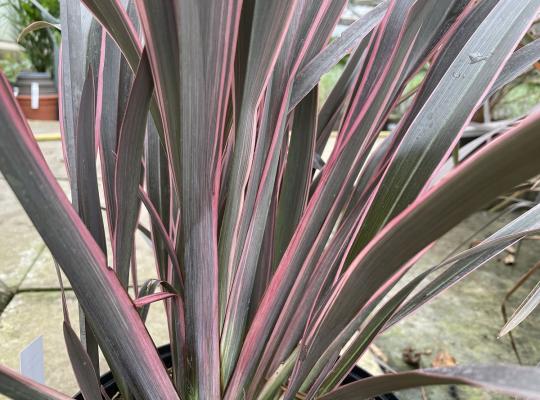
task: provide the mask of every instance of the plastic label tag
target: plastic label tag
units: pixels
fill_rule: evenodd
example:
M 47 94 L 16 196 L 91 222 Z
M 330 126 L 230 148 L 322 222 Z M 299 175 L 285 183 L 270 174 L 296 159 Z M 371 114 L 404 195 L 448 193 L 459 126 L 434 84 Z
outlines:
M 20 371 L 22 375 L 42 384 L 45 384 L 44 362 L 43 341 L 43 336 L 39 336 L 25 348 L 20 353 Z
M 34 109 L 39 109 L 39 83 L 37 82 L 32 82 L 31 85 L 31 108 Z

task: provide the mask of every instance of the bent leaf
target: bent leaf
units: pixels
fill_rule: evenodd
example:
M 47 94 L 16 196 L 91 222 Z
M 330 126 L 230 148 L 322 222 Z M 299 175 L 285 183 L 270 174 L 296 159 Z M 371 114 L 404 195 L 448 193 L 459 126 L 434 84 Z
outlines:
M 135 28 L 126 11 L 119 0 L 81 0 L 90 11 L 109 33 L 118 45 L 125 56 L 133 71 L 136 71 L 142 51 L 142 45 L 137 35 Z
M 176 295 L 173 293 L 163 292 L 159 292 L 140 297 L 133 301 L 136 308 L 141 308 L 148 305 L 152 304 L 152 303 L 167 299 Z
M 341 60 L 346 55 L 356 48 L 361 41 L 382 19 L 390 3 L 389 1 L 385 1 L 350 25 L 341 35 L 310 61 L 298 74 L 292 89 L 291 100 L 289 104 L 289 110 L 293 109 L 317 84 L 322 76 Z
M 72 398 L 44 385 L 38 383 L 4 366 L 0 364 L 0 393 L 17 400 L 71 400 Z
M 492 366 L 462 366 L 450 368 L 443 368 L 429 369 L 385 375 L 363 379 L 357 382 L 346 385 L 326 395 L 319 398 L 319 400 L 352 400 L 369 398 L 386 393 L 406 389 L 425 386 L 449 384 L 465 384 L 514 396 L 520 396 L 530 399 L 540 399 L 540 369 L 533 367 L 529 367 L 502 365 Z
M 61 31 L 61 27 L 60 24 L 55 24 L 45 21 L 35 21 L 30 24 L 21 31 L 18 36 L 16 42 L 20 43 L 23 38 L 29 33 L 38 30 L 48 28 L 52 28 Z

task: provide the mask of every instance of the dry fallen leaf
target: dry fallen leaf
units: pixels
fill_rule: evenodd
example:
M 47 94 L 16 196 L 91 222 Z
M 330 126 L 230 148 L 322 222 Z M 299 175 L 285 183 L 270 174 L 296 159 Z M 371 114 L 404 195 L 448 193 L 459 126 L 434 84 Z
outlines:
M 469 243 L 469 248 L 472 248 L 478 245 L 483 241 L 481 240 L 474 240 Z
M 404 348 L 402 352 L 402 360 L 408 365 L 415 368 L 419 368 L 420 366 L 420 362 L 422 354 L 422 352 L 418 352 L 413 348 L 409 346 L 409 347 Z
M 513 254 L 507 254 L 503 259 L 503 263 L 506 265 L 514 265 L 515 263 L 515 255 Z
M 387 355 L 377 346 L 375 344 L 371 344 L 369 347 L 374 356 L 378 358 L 380 360 L 385 363 L 388 363 L 389 360 Z
M 439 367 L 448 367 L 455 366 L 456 364 L 456 360 L 448 351 L 444 350 L 439 352 L 435 355 L 435 356 L 432 362 L 432 367 L 438 368 Z
M 515 246 L 509 246 L 505 251 L 510 254 L 515 255 L 517 251 L 517 247 Z

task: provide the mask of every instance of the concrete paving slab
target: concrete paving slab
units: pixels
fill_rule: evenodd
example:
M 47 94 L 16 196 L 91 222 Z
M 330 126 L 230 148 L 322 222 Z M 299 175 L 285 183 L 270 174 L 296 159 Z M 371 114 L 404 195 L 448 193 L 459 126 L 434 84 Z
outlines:
M 28 344 L 38 336 L 43 335 L 44 343 L 45 372 L 46 384 L 67 394 L 73 395 L 78 389 L 65 347 L 62 329 L 63 318 L 61 305 L 60 292 L 29 292 L 17 294 L 0 317 L 0 363 L 16 370 L 19 368 L 19 352 Z M 148 329 L 157 346 L 166 344 L 168 340 L 164 308 L 161 304 L 153 304 L 150 309 L 147 324 Z M 73 292 L 66 290 L 66 295 L 71 321 L 75 330 L 78 331 L 78 308 L 76 299 Z M 102 371 L 108 370 L 105 360 L 101 359 Z
M 20 291 L 32 291 L 56 289 L 60 288 L 52 255 L 48 249 L 45 249 L 38 258 L 26 276 L 19 288 Z M 70 289 L 70 285 L 62 272 L 64 287 Z
M 53 258 L 49 250 L 45 249 L 39 256 L 25 277 L 18 290 L 24 291 L 47 290 L 60 288 L 55 269 Z M 152 250 L 147 242 L 143 239 L 141 234 L 137 234 L 136 243 L 137 265 L 138 281 L 140 285 L 148 279 L 157 279 L 156 269 L 154 265 L 154 256 Z M 67 289 L 71 287 L 68 280 L 64 277 L 64 285 Z
M 37 135 L 40 134 L 50 134 L 54 133 L 56 134 L 60 133 L 59 121 L 34 120 L 28 120 L 29 125 L 33 133 Z
M 145 239 L 143 234 L 137 231 L 135 241 L 136 245 L 137 267 L 138 282 L 140 286 L 144 282 L 149 279 L 157 279 L 157 272 L 153 250 L 150 246 L 150 243 Z
M 447 353 L 460 365 L 487 363 L 517 363 L 508 337 L 498 339 L 497 335 L 503 324 L 500 307 L 506 293 L 522 275 L 540 259 L 540 241 L 524 241 L 514 266 L 509 266 L 496 259 L 490 262 L 447 291 L 427 305 L 392 328 L 377 339 L 376 344 L 388 358 L 388 364 L 398 370 L 411 369 L 403 360 L 403 350 L 409 348 L 421 353 L 420 367 L 431 367 L 437 363 L 435 359 Z M 415 274 L 441 261 L 456 244 L 463 240 L 490 219 L 491 215 L 487 213 L 477 213 L 448 234 L 432 249 L 423 257 L 415 267 Z M 538 331 L 540 324 L 540 312 L 535 312 L 513 332 L 524 364 L 534 366 L 540 362 L 540 338 Z M 487 393 L 463 387 L 450 387 L 427 388 L 425 392 L 429 400 L 450 399 L 507 399 L 508 397 Z M 540 274 L 536 274 L 523 288 L 519 289 L 511 299 L 509 311 L 514 309 L 540 279 Z M 417 390 L 400 392 L 400 399 L 404 400 L 421 398 L 421 392 Z M 502 226 L 504 221 L 498 221 L 488 232 L 494 231 L 496 227 Z M 486 233 L 479 238 L 487 237 Z
M 17 289 L 44 247 L 43 242 L 4 177 L 0 173 L 0 280 L 11 290 Z M 62 159 L 61 142 L 43 142 L 40 146 L 55 176 L 60 179 L 60 184 L 64 190 L 68 190 L 68 183 L 64 179 L 66 175 Z M 59 130 L 57 122 L 45 122 L 41 124 L 32 123 L 38 131 Z
M 58 179 L 67 181 L 68 177 L 64 162 L 63 155 L 62 145 L 60 141 L 48 141 L 46 142 L 39 142 L 39 146 L 44 156 L 46 161 L 54 176 Z
M 77 388 L 73 373 L 69 367 L 69 359 L 65 348 L 62 330 L 62 318 L 61 303 L 59 292 L 50 293 L 43 292 L 39 293 L 24 293 L 16 295 L 9 304 L 0 317 L 0 330 L 2 339 L 0 341 L 0 363 L 19 371 L 19 352 L 38 336 L 43 335 L 44 346 L 45 372 L 46 384 L 51 386 L 68 394 L 74 393 Z M 75 318 L 77 309 L 77 305 L 74 295 L 68 292 L 67 298 L 70 314 Z
M 32 264 L 44 247 L 43 242 L 8 185 L 3 176 L 0 175 L 0 280 L 11 289 L 15 289 L 19 286 L 29 270 Z
M 1 314 L 3 310 L 7 305 L 11 299 L 14 294 L 13 290 L 12 290 L 6 285 L 2 282 L 0 282 L 0 314 Z

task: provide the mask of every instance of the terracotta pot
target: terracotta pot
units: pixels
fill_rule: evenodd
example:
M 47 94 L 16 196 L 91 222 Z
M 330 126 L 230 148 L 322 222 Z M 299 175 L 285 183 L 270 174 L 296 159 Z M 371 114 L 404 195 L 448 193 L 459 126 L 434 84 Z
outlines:
M 58 96 L 55 85 L 51 77 L 48 73 L 27 72 L 22 72 L 17 77 L 14 87 L 18 102 L 24 114 L 28 119 L 45 120 L 58 120 Z M 35 101 L 32 103 L 32 90 L 34 90 Z
M 31 107 L 31 96 L 27 95 L 21 95 L 17 96 L 17 100 L 26 118 L 36 120 L 58 120 L 58 95 L 54 94 L 49 95 L 39 95 L 39 106 L 36 110 Z

